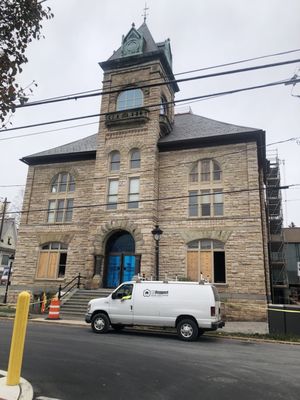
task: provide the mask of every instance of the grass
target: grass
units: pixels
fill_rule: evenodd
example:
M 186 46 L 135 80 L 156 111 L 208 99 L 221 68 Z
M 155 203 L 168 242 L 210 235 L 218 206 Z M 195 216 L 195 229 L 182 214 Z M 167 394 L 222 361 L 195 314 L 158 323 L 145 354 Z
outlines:
M 270 334 L 248 333 L 242 333 L 236 332 L 238 333 L 228 332 L 214 332 L 212 333 L 207 333 L 205 334 L 221 337 L 235 337 L 242 338 L 268 340 L 276 342 L 276 341 L 285 342 L 289 342 L 300 343 L 300 336 L 294 335 L 274 334 Z

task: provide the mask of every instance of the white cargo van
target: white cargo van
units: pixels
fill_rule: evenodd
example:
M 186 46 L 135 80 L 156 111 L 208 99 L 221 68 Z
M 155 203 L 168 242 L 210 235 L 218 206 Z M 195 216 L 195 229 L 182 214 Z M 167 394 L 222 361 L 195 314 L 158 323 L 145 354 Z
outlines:
M 220 302 L 217 290 L 213 285 L 204 283 L 171 281 L 167 282 L 155 281 L 132 281 L 122 283 L 114 292 L 107 297 L 94 299 L 89 302 L 85 321 L 91 324 L 93 331 L 97 333 L 106 333 L 111 325 L 115 330 L 120 330 L 127 326 L 142 326 L 173 327 L 177 329 L 177 332 L 180 339 L 188 341 L 194 340 L 200 335 L 207 331 L 215 330 L 225 325 L 221 319 L 220 310 Z

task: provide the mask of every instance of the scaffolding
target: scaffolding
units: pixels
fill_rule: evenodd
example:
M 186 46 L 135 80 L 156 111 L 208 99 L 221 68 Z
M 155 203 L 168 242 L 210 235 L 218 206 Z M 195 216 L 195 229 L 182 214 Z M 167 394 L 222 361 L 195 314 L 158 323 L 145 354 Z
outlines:
M 286 268 L 284 239 L 283 232 L 283 222 L 282 203 L 280 179 L 280 162 L 277 150 L 268 152 L 267 157 L 266 190 L 266 202 L 268 219 L 269 233 L 269 251 L 270 273 L 271 286 L 272 302 L 276 304 L 285 304 L 289 302 L 289 292 L 288 277 Z

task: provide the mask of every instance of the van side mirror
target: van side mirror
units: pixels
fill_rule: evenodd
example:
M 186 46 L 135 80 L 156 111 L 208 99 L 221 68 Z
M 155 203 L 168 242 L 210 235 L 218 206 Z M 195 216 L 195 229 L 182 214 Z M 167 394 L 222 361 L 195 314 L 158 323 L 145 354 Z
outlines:
M 111 294 L 112 299 L 116 299 L 117 298 L 116 293 L 112 293 L 112 296 Z

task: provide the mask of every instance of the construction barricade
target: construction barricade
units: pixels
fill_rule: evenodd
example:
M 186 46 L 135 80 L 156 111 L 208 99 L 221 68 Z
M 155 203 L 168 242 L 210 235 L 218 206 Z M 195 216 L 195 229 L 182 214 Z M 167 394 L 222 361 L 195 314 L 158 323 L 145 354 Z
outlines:
M 60 319 L 60 300 L 57 298 L 53 298 L 50 303 L 48 316 L 47 319 L 50 320 L 55 320 Z

